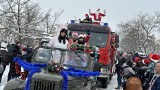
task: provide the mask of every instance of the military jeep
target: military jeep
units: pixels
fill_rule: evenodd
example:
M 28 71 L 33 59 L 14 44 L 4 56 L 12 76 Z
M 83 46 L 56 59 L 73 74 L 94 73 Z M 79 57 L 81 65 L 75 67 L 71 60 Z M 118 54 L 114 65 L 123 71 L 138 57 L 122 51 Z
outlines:
M 61 90 L 63 89 L 63 85 L 64 79 L 60 74 L 61 70 L 64 70 L 69 67 L 74 67 L 74 68 L 88 71 L 92 71 L 93 65 L 94 65 L 92 57 L 87 53 L 80 51 L 73 51 L 64 49 L 54 48 L 43 47 L 39 47 L 35 49 L 34 54 L 32 59 L 32 63 L 46 63 L 47 65 L 48 66 L 44 68 L 43 67 L 41 72 L 33 74 L 32 78 L 31 79 L 30 90 Z M 96 90 L 96 84 L 95 77 L 87 77 L 89 78 L 82 77 L 78 77 L 68 76 L 68 87 L 67 85 L 68 90 Z M 19 79 L 12 79 L 5 85 L 4 90 L 24 90 L 26 82 L 26 81 Z

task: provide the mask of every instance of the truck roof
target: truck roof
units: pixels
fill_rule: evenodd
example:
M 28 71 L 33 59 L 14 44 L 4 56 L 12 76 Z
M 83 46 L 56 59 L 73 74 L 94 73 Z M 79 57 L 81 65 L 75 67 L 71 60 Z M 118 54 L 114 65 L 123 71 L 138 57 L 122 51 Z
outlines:
M 88 29 L 92 32 L 99 33 L 104 33 L 108 34 L 110 30 L 109 26 L 94 24 L 80 23 L 71 23 L 67 25 L 67 29 L 71 31 L 81 31 L 86 32 Z

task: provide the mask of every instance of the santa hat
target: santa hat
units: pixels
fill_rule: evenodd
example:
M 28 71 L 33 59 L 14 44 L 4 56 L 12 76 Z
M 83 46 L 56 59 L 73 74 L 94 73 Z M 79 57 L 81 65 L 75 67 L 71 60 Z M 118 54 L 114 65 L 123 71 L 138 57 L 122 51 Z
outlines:
M 87 36 L 85 34 L 81 34 L 77 37 L 79 38 L 81 37 L 84 38 Z
M 159 60 L 160 59 L 160 55 L 156 54 L 153 54 L 151 58 L 155 60 Z
M 149 59 L 145 59 L 141 62 L 143 62 L 143 64 L 149 65 L 150 64 L 150 60 Z
M 85 14 L 85 17 L 90 16 L 87 14 Z
M 136 62 L 140 62 L 141 61 L 140 58 L 136 57 L 135 57 L 134 61 Z
M 72 37 L 75 36 L 79 37 L 78 36 L 78 34 L 75 30 L 73 33 L 72 31 Z

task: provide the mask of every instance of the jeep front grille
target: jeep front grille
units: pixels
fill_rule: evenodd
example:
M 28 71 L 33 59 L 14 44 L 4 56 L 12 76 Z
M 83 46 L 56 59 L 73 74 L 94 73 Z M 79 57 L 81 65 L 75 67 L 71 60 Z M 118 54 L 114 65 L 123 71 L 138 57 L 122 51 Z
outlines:
M 31 84 L 31 90 L 54 90 L 55 84 L 56 83 L 52 81 L 42 80 L 36 79 L 32 79 Z

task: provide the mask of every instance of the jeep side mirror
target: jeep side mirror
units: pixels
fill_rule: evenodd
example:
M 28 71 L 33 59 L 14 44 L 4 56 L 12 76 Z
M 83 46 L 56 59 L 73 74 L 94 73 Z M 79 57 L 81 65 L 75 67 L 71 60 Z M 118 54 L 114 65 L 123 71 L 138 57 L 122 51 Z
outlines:
M 116 34 L 115 37 L 115 43 L 119 43 L 119 35 Z
M 119 48 L 119 44 L 117 42 L 115 45 L 116 48 Z
M 90 52 L 90 56 L 93 57 L 95 57 L 95 52 Z M 99 59 L 100 55 L 100 53 L 98 53 L 98 55 L 97 59 Z
M 94 52 L 90 52 L 90 56 L 93 57 L 94 57 Z

